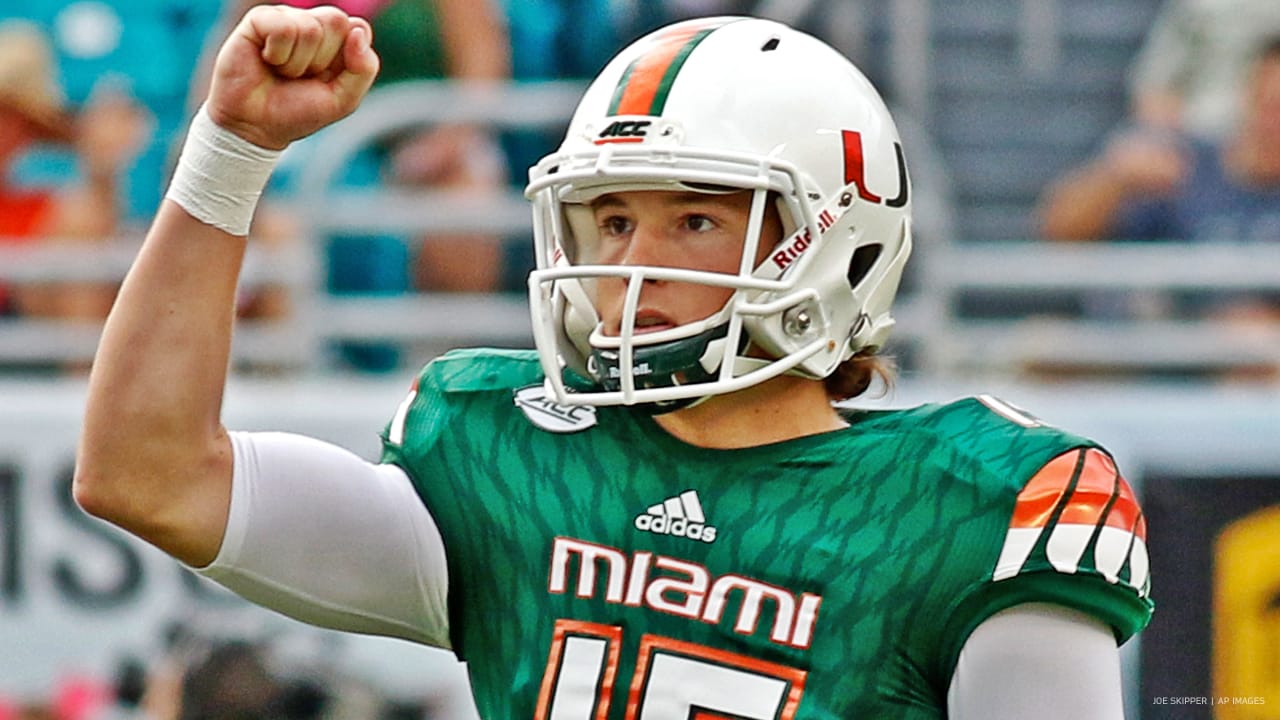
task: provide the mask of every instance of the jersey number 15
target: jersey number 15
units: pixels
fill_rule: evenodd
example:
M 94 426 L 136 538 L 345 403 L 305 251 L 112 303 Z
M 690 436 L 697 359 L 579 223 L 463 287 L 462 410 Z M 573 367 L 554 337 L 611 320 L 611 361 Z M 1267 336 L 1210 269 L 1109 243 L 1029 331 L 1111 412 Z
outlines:
M 642 636 L 627 699 L 625 720 L 707 720 L 727 717 L 748 720 L 790 720 L 798 707 L 806 678 L 806 671 L 648 633 Z M 556 623 L 547 669 L 543 677 L 535 720 L 606 720 L 613 697 L 622 643 L 622 627 L 562 619 Z

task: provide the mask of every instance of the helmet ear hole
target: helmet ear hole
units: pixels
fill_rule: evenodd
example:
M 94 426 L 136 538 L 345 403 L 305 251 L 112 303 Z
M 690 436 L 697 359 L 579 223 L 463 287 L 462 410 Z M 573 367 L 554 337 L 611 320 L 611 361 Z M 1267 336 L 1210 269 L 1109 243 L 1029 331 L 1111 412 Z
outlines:
M 847 277 L 851 288 L 855 288 L 869 273 L 883 250 L 883 244 L 869 244 L 857 248 L 852 256 Z

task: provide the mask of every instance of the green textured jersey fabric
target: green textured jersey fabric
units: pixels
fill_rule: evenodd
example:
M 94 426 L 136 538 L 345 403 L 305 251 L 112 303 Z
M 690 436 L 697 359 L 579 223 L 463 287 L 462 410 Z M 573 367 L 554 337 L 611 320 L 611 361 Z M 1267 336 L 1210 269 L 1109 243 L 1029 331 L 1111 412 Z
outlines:
M 468 666 L 478 708 L 484 718 L 649 718 L 945 718 L 945 694 L 959 650 L 971 629 L 994 612 L 1020 602 L 1045 601 L 1076 607 L 1111 624 L 1120 642 L 1146 625 L 1152 608 L 1143 582 L 1131 584 L 1129 563 L 1109 579 L 1086 559 L 1066 572 L 1050 563 L 1041 540 L 1005 579 L 993 580 L 1020 491 L 1049 459 L 1093 443 L 1040 424 L 1014 422 L 977 398 L 901 410 L 848 411 L 849 429 L 743 450 L 709 450 L 686 445 L 663 432 L 649 417 L 625 408 L 566 408 L 514 399 L 516 391 L 541 385 L 541 369 L 533 353 L 477 350 L 451 353 L 429 364 L 384 434 L 384 460 L 404 467 L 439 526 L 448 555 L 451 645 Z M 536 421 L 549 412 L 563 422 L 552 432 Z

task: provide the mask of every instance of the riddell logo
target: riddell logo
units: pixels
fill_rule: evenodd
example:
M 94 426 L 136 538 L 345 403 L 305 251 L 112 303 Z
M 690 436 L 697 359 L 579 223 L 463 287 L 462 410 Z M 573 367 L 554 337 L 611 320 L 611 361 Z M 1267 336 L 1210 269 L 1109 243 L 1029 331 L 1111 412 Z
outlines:
M 595 140 L 595 144 L 626 142 L 642 142 L 647 135 L 648 129 L 653 123 L 649 120 L 619 120 L 611 123 L 600 132 Z
M 635 517 L 634 524 L 638 530 L 663 535 L 672 535 L 712 544 L 717 537 L 717 528 L 706 524 L 706 520 L 696 491 L 690 490 L 665 500 L 660 504 L 649 507 L 646 511 Z

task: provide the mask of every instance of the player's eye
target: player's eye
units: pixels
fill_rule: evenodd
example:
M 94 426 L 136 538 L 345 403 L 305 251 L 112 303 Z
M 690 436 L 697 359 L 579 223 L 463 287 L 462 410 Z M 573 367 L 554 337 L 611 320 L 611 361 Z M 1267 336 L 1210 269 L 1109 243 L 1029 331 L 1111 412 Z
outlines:
M 620 215 L 610 215 L 597 220 L 597 227 L 602 237 L 613 237 L 622 236 L 628 234 L 632 228 L 632 224 L 630 220 Z
M 688 230 L 699 233 L 706 232 L 713 230 L 718 226 L 713 219 L 706 215 L 698 214 L 690 214 L 684 218 L 684 227 Z

